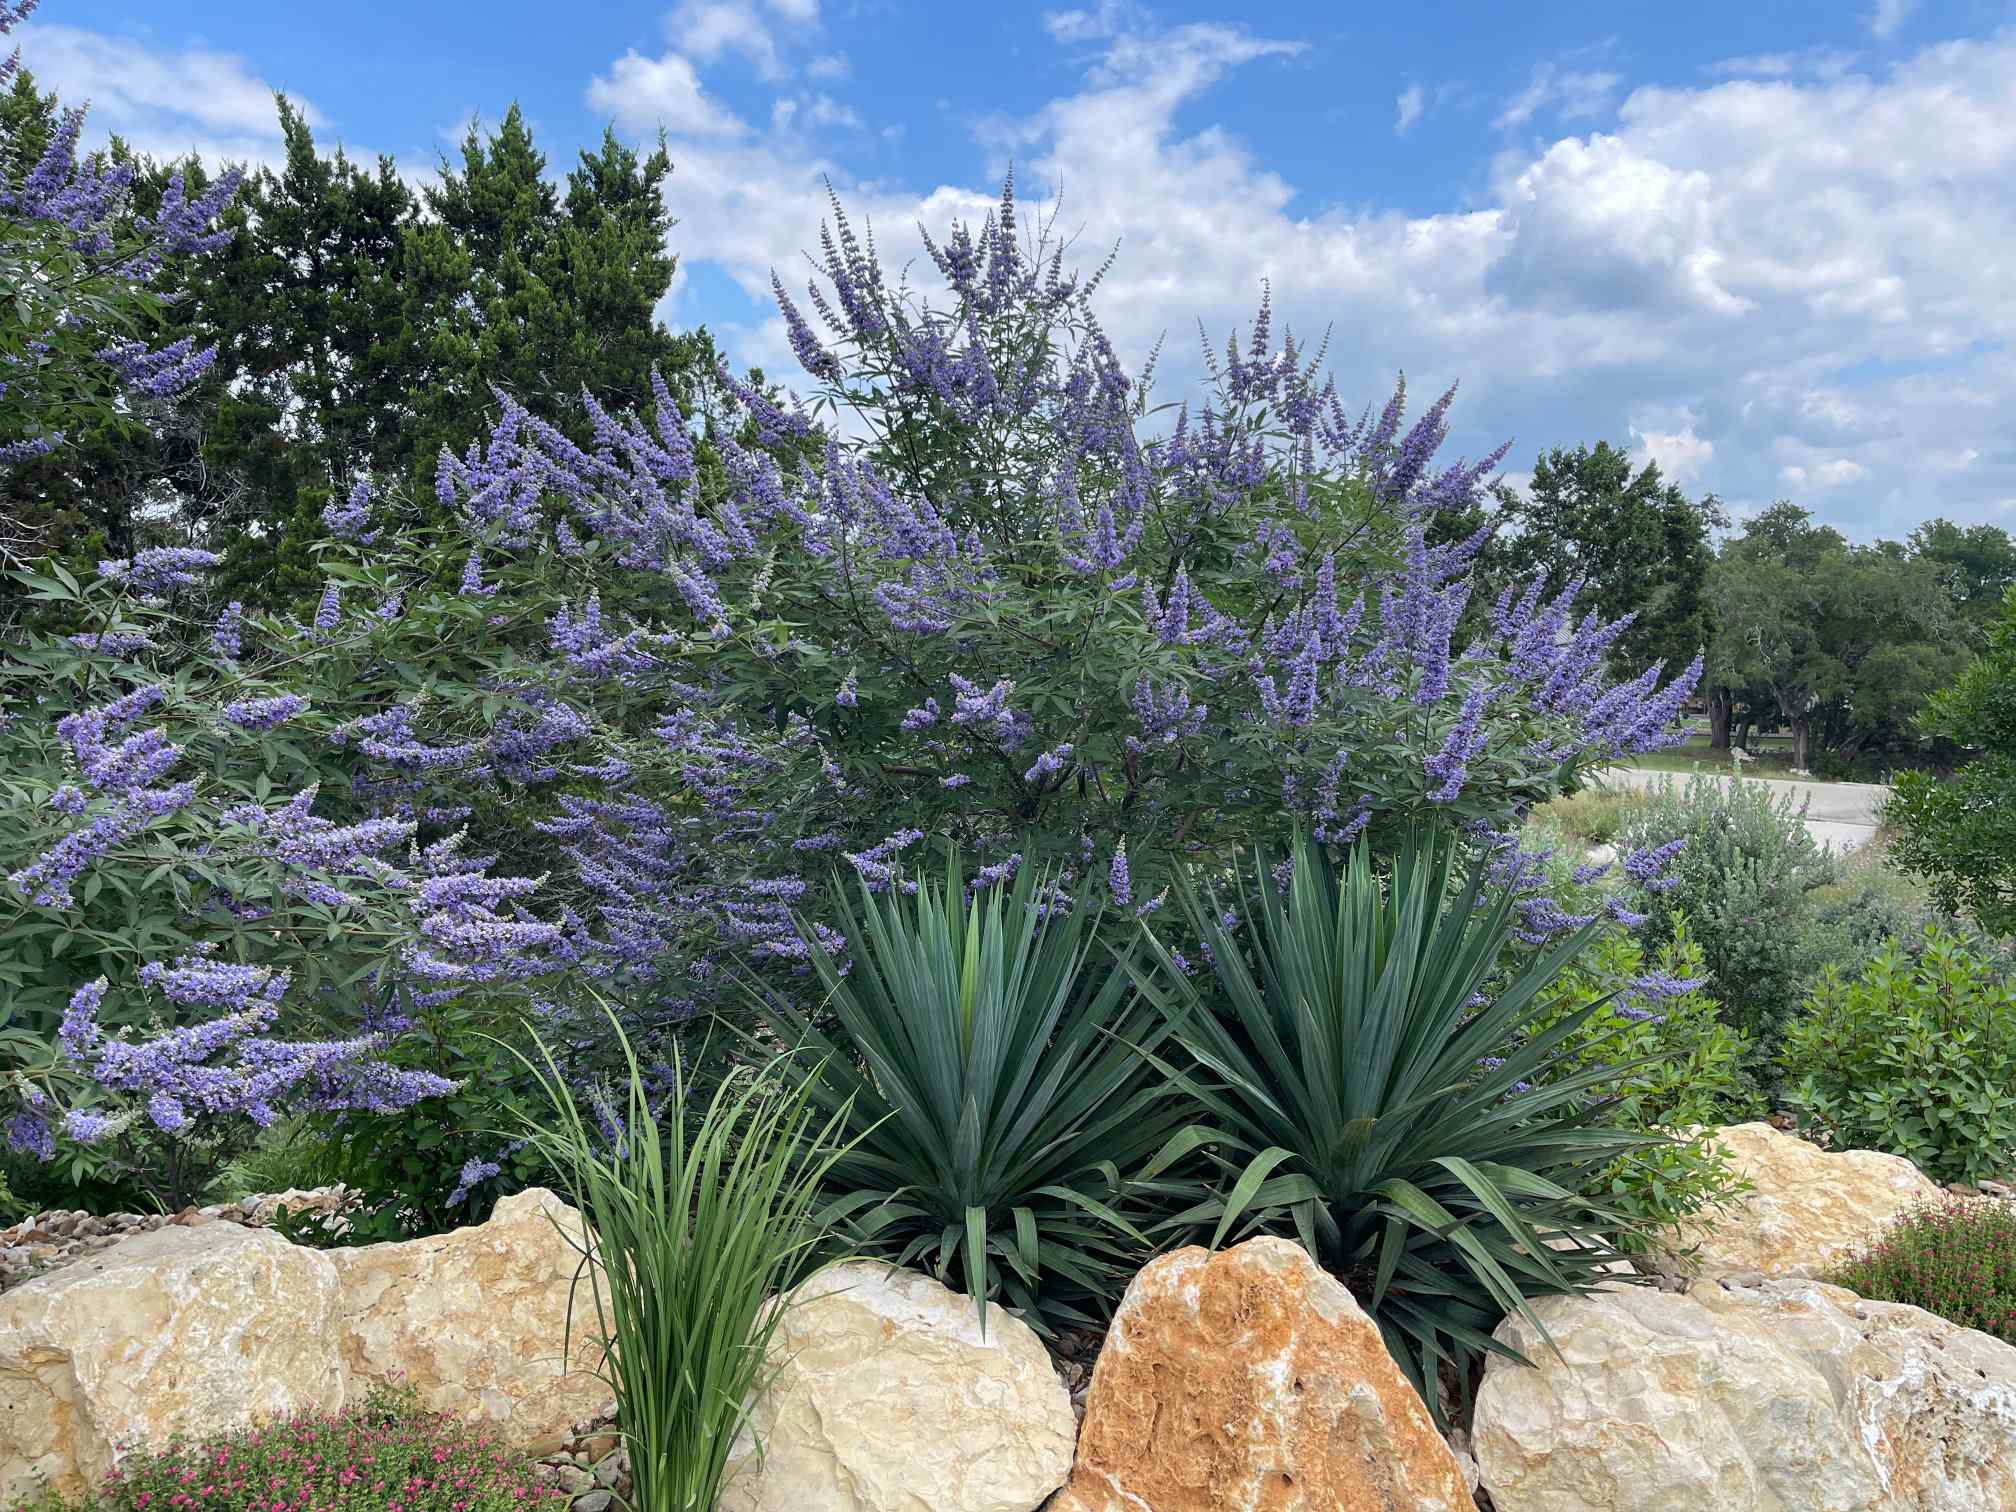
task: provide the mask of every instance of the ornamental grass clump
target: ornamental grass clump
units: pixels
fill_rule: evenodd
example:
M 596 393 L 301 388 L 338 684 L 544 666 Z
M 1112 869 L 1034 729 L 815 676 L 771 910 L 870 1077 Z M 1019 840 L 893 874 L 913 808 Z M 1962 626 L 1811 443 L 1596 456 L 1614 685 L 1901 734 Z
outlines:
M 726 1079 L 703 1105 L 689 1105 L 687 1077 L 679 1057 L 646 1073 L 617 1029 L 629 1070 L 627 1090 L 577 1092 L 549 1050 L 528 1065 L 548 1104 L 521 1132 L 555 1171 L 588 1228 L 567 1238 L 582 1254 L 564 1345 L 570 1369 L 585 1355 L 617 1401 L 617 1427 L 629 1450 L 634 1489 L 632 1512 L 712 1512 L 748 1405 L 767 1377 L 765 1351 L 786 1310 L 769 1302 L 789 1285 L 817 1235 L 811 1218 L 822 1178 L 842 1149 L 845 1109 L 823 1118 L 803 1087 L 776 1073 L 790 1058 Z
M 1992 1200 L 1954 1198 L 1938 1203 L 1928 1203 L 1902 1216 L 1875 1244 L 1829 1279 L 1865 1298 L 1909 1304 L 2016 1345 L 2016 1207 Z
M 339 1413 L 305 1413 L 266 1425 L 201 1439 L 178 1439 L 157 1450 L 128 1456 L 97 1486 L 73 1498 L 50 1494 L 18 1503 L 18 1512 L 345 1512 L 565 1512 L 567 1493 L 537 1482 L 520 1446 L 504 1441 L 489 1427 L 422 1411 L 415 1391 L 380 1386 L 362 1404 Z

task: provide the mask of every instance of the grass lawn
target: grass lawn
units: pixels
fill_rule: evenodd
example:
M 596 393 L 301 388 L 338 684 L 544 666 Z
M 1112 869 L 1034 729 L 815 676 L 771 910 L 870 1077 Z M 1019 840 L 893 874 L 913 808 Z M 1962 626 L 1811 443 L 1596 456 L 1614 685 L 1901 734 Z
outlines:
M 1710 748 L 1706 735 L 1689 739 L 1686 744 L 1666 750 L 1631 757 L 1617 764 L 1637 769 L 1687 774 L 1697 769 L 1725 776 L 1735 770 L 1729 751 Z M 1817 782 L 1838 780 L 1808 775 L 1793 777 L 1788 745 L 1775 749 L 1766 741 L 1756 741 L 1753 755 L 1743 763 L 1742 771 L 1746 776 Z

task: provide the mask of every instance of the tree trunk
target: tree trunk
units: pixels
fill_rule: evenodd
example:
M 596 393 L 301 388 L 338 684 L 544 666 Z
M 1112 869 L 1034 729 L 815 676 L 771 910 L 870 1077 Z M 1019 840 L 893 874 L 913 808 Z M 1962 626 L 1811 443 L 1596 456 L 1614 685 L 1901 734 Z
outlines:
M 1754 720 L 1747 714 L 1738 722 L 1732 742 L 1735 746 L 1748 752 L 1750 735 Z
M 1711 733 L 1711 748 L 1717 750 L 1729 749 L 1733 699 L 1727 687 L 1716 686 L 1710 689 L 1707 704 Z
M 1809 717 L 1803 714 L 1789 718 L 1789 722 L 1792 741 L 1792 766 L 1796 771 L 1809 771 L 1810 739 Z

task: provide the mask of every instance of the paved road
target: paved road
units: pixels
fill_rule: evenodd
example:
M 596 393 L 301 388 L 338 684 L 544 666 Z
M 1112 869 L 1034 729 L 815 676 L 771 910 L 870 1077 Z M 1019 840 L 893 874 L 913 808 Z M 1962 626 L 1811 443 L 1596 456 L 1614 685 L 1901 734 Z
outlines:
M 1873 838 L 1880 806 L 1891 790 L 1887 785 L 1863 783 L 1814 783 L 1780 779 L 1746 778 L 1745 782 L 1760 782 L 1776 796 L 1789 791 L 1795 804 L 1807 804 L 1806 827 L 1813 837 L 1842 855 Z M 1689 779 L 1683 774 L 1613 767 L 1603 770 L 1601 780 L 1608 785 L 1651 789 L 1670 778 L 1679 787 Z M 1732 779 L 1711 775 L 1710 780 L 1726 784 Z

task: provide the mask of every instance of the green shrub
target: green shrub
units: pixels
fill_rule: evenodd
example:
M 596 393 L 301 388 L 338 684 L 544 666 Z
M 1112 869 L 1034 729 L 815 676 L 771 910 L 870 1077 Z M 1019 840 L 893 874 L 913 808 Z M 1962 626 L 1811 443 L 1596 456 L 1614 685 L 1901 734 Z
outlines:
M 1905 1303 L 2016 1345 L 2016 1208 L 1994 1201 L 1954 1199 L 1921 1207 L 1899 1219 L 1878 1242 L 1829 1279 L 1866 1298 Z
M 1893 945 L 1852 979 L 1827 969 L 1787 1032 L 1779 1061 L 1785 1078 L 1785 1100 L 1806 1127 L 1838 1147 L 1882 1150 L 1909 1158 L 1936 1181 L 1970 1181 L 2007 1175 L 2016 1163 L 2016 995 L 1955 936 L 1933 928 L 1915 959 Z
M 1218 1137 L 1216 1191 L 1171 1221 L 1211 1225 L 1211 1244 L 1262 1227 L 1290 1227 L 1310 1251 L 1345 1279 L 1379 1324 L 1391 1353 L 1432 1403 L 1439 1362 L 1497 1348 L 1490 1331 L 1510 1311 L 1532 1318 L 1532 1297 L 1591 1289 L 1630 1223 L 1587 1197 L 1598 1176 L 1653 1137 L 1601 1122 L 1595 1092 L 1616 1075 L 1608 1065 L 1566 1071 L 1558 1065 L 1598 1007 L 1585 1003 L 1538 1032 L 1564 969 L 1590 944 L 1597 923 L 1528 957 L 1502 985 L 1493 982 L 1519 921 L 1516 894 L 1489 886 L 1483 866 L 1458 877 L 1459 842 L 1432 830 L 1407 837 L 1386 873 L 1362 847 L 1338 869 L 1323 849 L 1299 840 L 1285 888 L 1262 856 L 1235 912 L 1188 892 L 1183 904 L 1216 969 L 1193 978 L 1158 940 L 1161 973 L 1136 963 L 1135 981 L 1165 1016 L 1195 1069 L 1182 1077 Z
M 765 1378 L 765 1351 L 785 1309 L 765 1304 L 786 1285 L 817 1236 L 811 1218 L 822 1177 L 835 1156 L 844 1113 L 821 1122 L 804 1090 L 766 1068 L 722 1084 L 703 1107 L 689 1108 L 680 1058 L 655 1071 L 650 1089 L 619 1029 L 630 1076 L 621 1098 L 576 1093 L 549 1051 L 532 1071 L 548 1102 L 544 1118 L 527 1118 L 523 1133 L 555 1171 L 587 1225 L 587 1235 L 569 1235 L 585 1256 L 572 1306 L 565 1348 L 571 1365 L 576 1329 L 590 1335 L 599 1376 L 616 1399 L 618 1428 L 630 1452 L 634 1512 L 709 1512 L 716 1505 L 731 1447 L 744 1422 L 746 1404 Z
M 1789 792 L 1775 797 L 1762 781 L 1722 780 L 1697 774 L 1680 787 L 1664 781 L 1645 807 L 1625 821 L 1618 844 L 1624 851 L 1684 837 L 1688 843 L 1668 869 L 1676 885 L 1651 897 L 1643 937 L 1657 945 L 1673 938 L 1677 920 L 1684 916 L 1700 945 L 1714 992 L 1731 1021 L 1751 1035 L 1760 1072 L 1768 1074 L 1768 1060 L 1784 1020 L 1795 1010 L 1807 983 L 1832 954 L 1833 940 L 1821 924 L 1811 892 L 1834 879 L 1835 862 L 1806 830 Z
M 1007 1299 L 1036 1328 L 1101 1321 L 1153 1246 L 1139 1224 L 1175 1186 L 1136 1176 L 1182 1125 L 1188 1111 L 1143 1059 L 1167 1033 L 1091 935 L 1092 915 L 1082 908 L 1052 909 L 1053 883 L 1025 867 L 1010 881 L 969 888 L 955 862 L 945 878 L 877 894 L 863 881 L 856 905 L 838 909 L 846 959 L 810 952 L 836 1033 L 776 994 L 756 993 L 757 1008 L 776 1034 L 813 1052 L 788 1066 L 818 1107 L 845 1121 L 854 1142 L 829 1171 L 834 1231 L 860 1251 L 923 1267 L 977 1299 Z
M 1982 927 L 2000 934 L 2016 933 L 2016 590 L 2007 591 L 1981 654 L 1948 687 L 1930 699 L 1920 721 L 1921 732 L 1974 752 L 1974 759 L 1945 781 L 1923 771 L 1900 774 L 1883 818 L 1897 830 L 1897 863 L 1926 882 L 1944 909 L 1974 918 Z
M 489 1427 L 423 1412 L 412 1389 L 376 1388 L 361 1405 L 337 1414 L 299 1414 L 274 1424 L 198 1439 L 177 1440 L 158 1450 L 130 1455 L 99 1485 L 77 1497 L 46 1495 L 18 1503 L 22 1512 L 156 1512 L 200 1507 L 205 1512 L 270 1512 L 274 1508 L 359 1512 L 565 1512 L 567 1493 L 535 1482 L 521 1445 L 502 1442 Z
M 1767 1112 L 1762 1095 L 1745 1070 L 1752 1050 L 1744 1031 L 1722 1022 L 1717 1002 L 1705 991 L 1706 973 L 1702 950 L 1684 916 L 1674 920 L 1674 934 L 1649 958 L 1642 942 L 1621 930 L 1606 933 L 1561 973 L 1553 1006 L 1535 1022 L 1540 1031 L 1586 1007 L 1593 1009 L 1554 1062 L 1559 1075 L 1595 1068 L 1614 1071 L 1608 1089 L 1614 1113 L 1638 1127 L 1672 1128 L 1740 1122 Z
M 1671 1141 L 1631 1149 L 1599 1176 L 1593 1192 L 1607 1205 L 1659 1230 L 1735 1199 L 1745 1188 L 1719 1147 L 1685 1131 L 1745 1121 L 1769 1111 L 1749 1070 L 1751 1046 L 1742 1031 L 1722 1022 L 1718 1004 L 1701 989 L 1705 971 L 1699 945 L 1683 917 L 1675 920 L 1673 936 L 1648 963 L 1642 943 L 1622 931 L 1607 934 L 1563 973 L 1555 1006 L 1534 1025 L 1538 1032 L 1582 1009 L 1594 1007 L 1556 1061 L 1558 1076 L 1594 1069 L 1610 1071 L 1603 1118 L 1621 1128 L 1665 1132 Z M 1635 1229 L 1619 1237 L 1625 1248 L 1635 1246 L 1643 1236 Z

